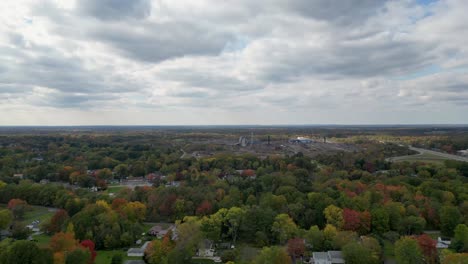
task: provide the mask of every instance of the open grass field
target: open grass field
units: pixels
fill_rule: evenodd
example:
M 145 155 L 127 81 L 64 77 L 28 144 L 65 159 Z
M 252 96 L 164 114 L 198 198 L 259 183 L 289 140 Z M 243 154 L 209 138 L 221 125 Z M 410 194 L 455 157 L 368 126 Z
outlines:
M 411 162 L 416 162 L 435 163 L 443 163 L 443 162 L 448 159 L 446 158 L 428 153 L 421 153 L 423 154 L 418 154 L 414 155 L 397 157 L 391 159 L 395 162 L 402 162 L 406 161 Z
M 121 190 L 129 187 L 123 186 L 109 186 L 106 191 L 108 193 L 117 193 Z
M 23 223 L 28 224 L 35 220 L 39 220 L 41 224 L 47 221 L 54 215 L 55 211 L 51 209 L 45 207 L 37 206 L 32 206 L 30 210 L 27 211 L 24 215 Z
M 193 258 L 192 263 L 197 264 L 209 264 L 216 263 L 212 260 L 208 259 L 194 259 Z
M 41 234 L 39 235 L 35 235 L 34 234 L 33 239 L 37 241 L 38 246 L 47 246 L 49 243 L 52 237 L 45 234 Z
M 116 254 L 122 254 L 124 262 L 126 260 L 142 260 L 142 258 L 140 257 L 127 257 L 126 252 L 127 251 L 121 250 L 99 250 L 98 252 L 97 250 L 97 255 L 95 260 L 95 264 L 110 264 L 113 256 Z

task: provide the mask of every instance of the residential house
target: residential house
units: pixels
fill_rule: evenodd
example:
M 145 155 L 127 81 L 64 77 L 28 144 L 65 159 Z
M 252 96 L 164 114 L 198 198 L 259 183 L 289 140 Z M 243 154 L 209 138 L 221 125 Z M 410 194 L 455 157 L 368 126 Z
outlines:
M 310 263 L 317 264 L 344 264 L 345 262 L 343 258 L 342 253 L 341 251 L 329 251 L 327 252 L 313 252 L 313 255 L 311 260 Z
M 123 263 L 126 264 L 144 264 L 146 263 L 142 260 L 127 260 Z
M 205 239 L 201 241 L 198 248 L 197 255 L 199 257 L 213 257 L 215 252 L 215 251 L 213 247 L 213 243 L 211 240 Z
M 24 179 L 24 175 L 22 174 L 17 173 L 19 174 L 14 174 L 13 177 L 16 178 L 20 179 Z
M 164 228 L 160 225 L 154 225 L 148 232 L 148 234 L 152 236 L 156 236 L 158 239 L 162 239 L 170 230 L 172 233 L 172 235 L 171 239 L 176 240 L 177 234 L 175 225 L 171 225 L 167 228 Z
M 440 237 L 438 237 L 436 247 L 438 249 L 446 249 L 450 246 L 451 242 L 450 240 L 445 240 Z

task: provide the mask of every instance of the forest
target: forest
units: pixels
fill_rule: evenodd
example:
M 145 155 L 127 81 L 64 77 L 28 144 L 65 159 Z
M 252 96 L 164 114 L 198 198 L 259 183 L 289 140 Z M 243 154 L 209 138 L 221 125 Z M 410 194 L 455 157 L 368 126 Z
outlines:
M 346 263 L 382 263 L 389 260 L 399 263 L 468 263 L 468 163 L 457 161 L 411 161 L 389 162 L 385 158 L 414 154 L 406 145 L 411 144 L 452 153 L 468 146 L 468 137 L 458 129 L 434 136 L 424 129 L 302 128 L 255 128 L 260 144 L 270 144 L 270 137 L 280 142 L 298 134 L 317 139 L 326 135 L 333 142 L 352 144 L 352 151 L 325 151 L 316 155 L 307 155 L 301 152 L 261 156 L 254 153 L 235 153 L 217 141 L 221 138 L 235 139 L 253 129 L 246 128 L 162 129 L 145 128 L 134 130 L 46 131 L 42 133 L 1 131 L 0 143 L 0 263 L 121 263 L 134 259 L 126 257 L 126 251 L 142 242 L 150 242 L 139 260 L 148 263 L 214 263 L 215 259 L 201 258 L 199 253 L 207 240 L 213 244 L 214 254 L 223 263 L 308 263 L 314 252 L 340 251 Z M 48 208 L 49 216 L 39 223 L 36 232 L 30 226 L 28 215 L 38 208 Z M 156 223 L 174 224 L 176 228 L 159 238 L 149 235 L 148 231 Z M 190 142 L 211 139 L 203 148 L 212 150 L 212 154 L 185 157 L 184 150 L 195 150 L 204 144 Z M 446 248 L 438 248 L 438 240 L 451 241 Z

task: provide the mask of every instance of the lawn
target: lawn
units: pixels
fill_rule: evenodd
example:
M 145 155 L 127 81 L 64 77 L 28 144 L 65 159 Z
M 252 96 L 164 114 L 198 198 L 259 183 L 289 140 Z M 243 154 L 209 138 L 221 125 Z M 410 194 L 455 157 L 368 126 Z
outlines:
M 197 264 L 209 264 L 216 263 L 213 260 L 207 259 L 192 259 L 192 263 Z
M 122 254 L 124 262 L 126 260 L 142 260 L 142 258 L 140 257 L 129 257 L 126 255 L 126 251 L 122 250 L 99 250 L 98 252 L 97 250 L 97 255 L 95 260 L 95 264 L 110 264 L 113 256 L 118 253 Z
M 407 156 L 403 156 L 395 158 L 394 159 L 395 162 L 401 162 L 405 161 L 412 162 L 416 162 L 435 163 L 444 163 L 442 162 L 448 159 L 446 158 L 428 153 L 424 153 L 422 154 L 413 155 Z
M 31 206 L 31 209 L 24 213 L 23 222 L 26 224 L 30 224 L 31 222 L 35 220 L 39 220 L 41 224 L 47 221 L 53 216 L 55 212 L 45 207 L 37 206 Z
M 117 193 L 121 190 L 125 188 L 129 188 L 125 186 L 109 186 L 106 191 L 108 193 Z
M 47 246 L 49 243 L 51 238 L 52 237 L 45 234 L 41 234 L 39 235 L 35 235 L 34 234 L 33 239 L 37 241 L 36 243 L 40 246 Z

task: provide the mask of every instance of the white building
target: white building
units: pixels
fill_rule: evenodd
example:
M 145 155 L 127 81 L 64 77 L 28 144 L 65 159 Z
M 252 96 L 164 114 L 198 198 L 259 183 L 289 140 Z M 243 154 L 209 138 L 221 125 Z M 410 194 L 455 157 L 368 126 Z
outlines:
M 444 240 L 440 237 L 438 237 L 436 247 L 438 249 L 446 249 L 450 246 L 451 242 L 450 240 Z
M 205 239 L 199 244 L 199 248 L 197 252 L 197 256 L 200 257 L 213 257 L 215 252 L 215 251 L 213 248 L 213 243 L 211 240 Z
M 341 251 L 330 251 L 326 252 L 313 252 L 312 260 L 311 263 L 318 264 L 344 264 L 345 262 L 343 258 L 342 253 Z

